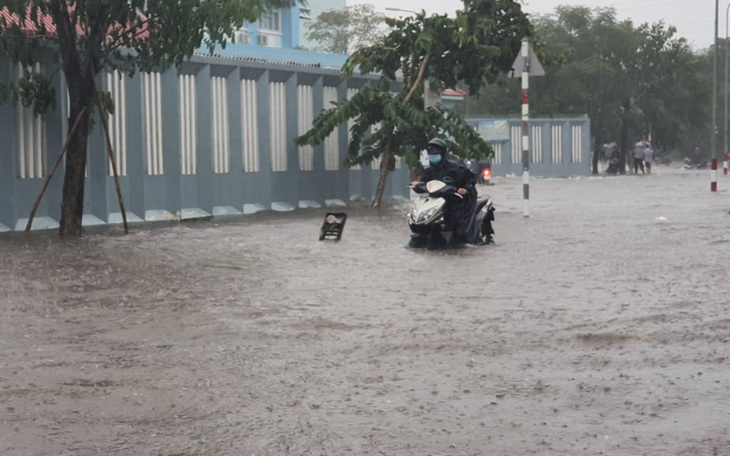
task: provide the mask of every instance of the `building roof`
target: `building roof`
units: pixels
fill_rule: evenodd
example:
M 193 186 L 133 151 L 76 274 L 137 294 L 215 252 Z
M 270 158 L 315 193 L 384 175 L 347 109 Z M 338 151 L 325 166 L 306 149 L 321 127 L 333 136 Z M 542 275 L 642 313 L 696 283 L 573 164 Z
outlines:
M 281 65 L 312 67 L 339 71 L 347 60 L 347 56 L 343 55 L 320 53 L 295 49 L 276 48 L 253 45 L 228 43 L 225 48 L 218 46 L 214 51 L 212 55 L 219 58 L 243 61 L 257 62 Z M 8 7 L 2 7 L 0 11 L 0 24 L 6 24 L 10 26 L 19 26 L 22 32 L 28 35 L 49 38 L 57 38 L 56 26 L 51 15 L 41 14 L 38 21 L 31 20 L 31 7 L 27 9 L 26 19 L 22 20 L 17 14 L 10 13 Z M 196 50 L 195 55 L 203 57 L 211 56 L 207 49 L 201 49 Z M 83 36 L 85 32 L 80 24 L 76 24 L 76 31 L 78 36 Z M 142 33 L 136 32 L 137 38 L 145 39 L 149 36 L 144 29 Z M 37 27 L 36 22 L 41 23 L 43 27 Z
M 455 89 L 445 89 L 442 94 L 442 98 L 444 99 L 459 100 L 463 100 L 468 95 L 467 92 L 461 90 Z
M 216 57 L 233 60 L 257 62 L 282 65 L 287 65 L 313 67 L 334 70 L 340 70 L 346 61 L 348 56 L 344 55 L 320 53 L 295 49 L 275 48 L 249 44 L 232 44 L 228 43 L 225 48 L 217 47 L 214 51 L 212 55 Z M 194 55 L 203 57 L 211 56 L 207 49 L 198 49 Z

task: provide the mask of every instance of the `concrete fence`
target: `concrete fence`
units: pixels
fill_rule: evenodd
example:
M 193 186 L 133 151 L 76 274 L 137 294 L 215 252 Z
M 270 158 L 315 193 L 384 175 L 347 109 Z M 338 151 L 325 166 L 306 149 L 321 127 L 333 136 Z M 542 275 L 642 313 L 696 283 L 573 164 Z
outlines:
M 129 222 L 169 220 L 249 214 L 263 210 L 284 210 L 345 204 L 354 198 L 373 198 L 378 178 L 377 163 L 348 170 L 342 168 L 348 145 L 348 125 L 339 126 L 323 144 L 315 147 L 295 147 L 292 139 L 308 130 L 316 116 L 333 102 L 342 100 L 373 81 L 364 78 L 341 81 L 338 69 L 298 64 L 277 64 L 239 59 L 196 56 L 179 70 L 137 74 L 132 78 L 110 73 L 100 77 L 100 85 L 111 93 L 116 113 L 110 119 L 110 133 Z M 55 81 L 59 102 L 55 110 L 42 117 L 34 116 L 29 108 L 7 104 L 0 106 L 0 231 L 24 230 L 29 213 L 51 167 L 63 147 L 68 127 L 68 104 L 64 82 L 57 75 Z M 102 125 L 97 121 L 90 137 L 84 213 L 84 226 L 122 223 Z M 58 227 L 63 169 L 53 179 L 34 220 L 33 229 L 50 229 Z M 408 170 L 401 165 L 390 175 L 385 195 L 389 197 L 407 196 Z M 9 61 L 0 61 L 0 77 L 10 81 L 23 71 Z M 58 68 L 49 64 L 37 68 L 49 75 Z
M 230 56 L 196 56 L 179 70 L 173 68 L 163 72 L 137 73 L 132 79 L 116 73 L 101 75 L 98 84 L 110 93 L 116 109 L 109 123 L 112 145 L 129 222 L 144 222 L 241 215 L 267 210 L 287 211 L 300 208 L 342 205 L 353 199 L 373 198 L 379 174 L 379 161 L 348 170 L 342 168 L 348 145 L 349 125 L 341 125 L 318 147 L 294 147 L 293 138 L 307 131 L 318 114 L 333 103 L 353 96 L 358 89 L 374 81 L 365 77 L 341 81 L 338 70 L 343 60 L 311 53 L 255 49 Z M 67 94 L 58 63 L 49 63 L 35 67 L 53 78 L 59 98 L 56 108 L 40 118 L 27 108 L 6 103 L 0 109 L 0 231 L 23 230 L 34 202 L 65 141 L 69 123 Z M 531 176 L 572 176 L 590 174 L 590 121 L 586 118 L 568 119 L 536 119 L 530 121 Z M 103 130 L 98 120 L 90 136 L 85 188 L 84 226 L 122 223 Z M 476 119 L 469 121 L 495 149 L 494 175 L 521 174 L 521 120 Z M 58 228 L 63 169 L 53 179 L 34 219 L 33 229 Z M 390 175 L 385 193 L 386 197 L 406 197 L 409 172 L 400 162 Z M 24 71 L 12 62 L 0 60 L 0 80 L 14 80 Z
M 586 176 L 591 175 L 590 121 L 588 117 L 571 118 L 532 119 L 528 121 L 528 136 L 530 156 L 530 175 L 541 177 L 559 177 Z M 519 175 L 523 173 L 522 154 L 522 119 L 472 119 L 468 121 L 494 149 L 495 154 L 492 164 L 493 175 Z

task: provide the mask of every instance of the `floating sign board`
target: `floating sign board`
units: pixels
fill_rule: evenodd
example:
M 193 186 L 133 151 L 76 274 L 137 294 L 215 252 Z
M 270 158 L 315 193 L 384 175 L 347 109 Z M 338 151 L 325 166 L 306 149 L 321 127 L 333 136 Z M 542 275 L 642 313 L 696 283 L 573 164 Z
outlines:
M 347 218 L 347 214 L 343 212 L 328 212 L 325 217 L 324 221 L 320 230 L 319 240 L 334 240 L 339 241 L 341 237 L 345 224 Z

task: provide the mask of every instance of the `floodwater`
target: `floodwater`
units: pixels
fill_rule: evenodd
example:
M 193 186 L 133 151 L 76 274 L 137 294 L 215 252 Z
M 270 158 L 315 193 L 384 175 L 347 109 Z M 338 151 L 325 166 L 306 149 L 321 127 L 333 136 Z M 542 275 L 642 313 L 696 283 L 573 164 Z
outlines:
M 689 171 L 657 166 L 652 175 L 531 180 L 530 218 L 523 217 L 522 177 L 497 178 L 495 186 L 480 188 L 496 200 L 495 245 L 446 251 L 409 250 L 404 203 L 395 203 L 378 213 L 354 205 L 345 209 L 349 216 L 340 242 L 317 240 L 325 209 L 261 214 L 223 221 L 137 227 L 126 237 L 116 229 L 89 232 L 83 240 L 62 242 L 52 233 L 0 234 L 0 455 L 417 455 L 730 455 L 730 296 L 730 219 L 729 176 L 719 175 L 719 193 L 710 193 L 709 171 Z

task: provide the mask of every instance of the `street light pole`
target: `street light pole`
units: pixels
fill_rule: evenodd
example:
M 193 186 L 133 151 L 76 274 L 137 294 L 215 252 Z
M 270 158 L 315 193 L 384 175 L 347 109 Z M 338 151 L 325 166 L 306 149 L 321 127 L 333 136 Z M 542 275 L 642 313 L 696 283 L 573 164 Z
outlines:
M 718 53 L 718 39 L 719 17 L 719 0 L 715 0 L 715 17 L 714 52 L 713 75 L 712 108 L 712 121 L 711 144 L 712 153 L 711 170 L 711 192 L 717 192 L 717 151 L 716 147 L 717 125 L 717 75 Z
M 724 161 L 723 165 L 724 173 L 727 174 L 728 168 L 727 158 L 728 150 L 728 46 L 728 13 L 730 13 L 730 1 L 726 8 L 726 30 L 724 46 L 725 48 L 725 75 L 724 98 L 724 142 L 723 155 Z

